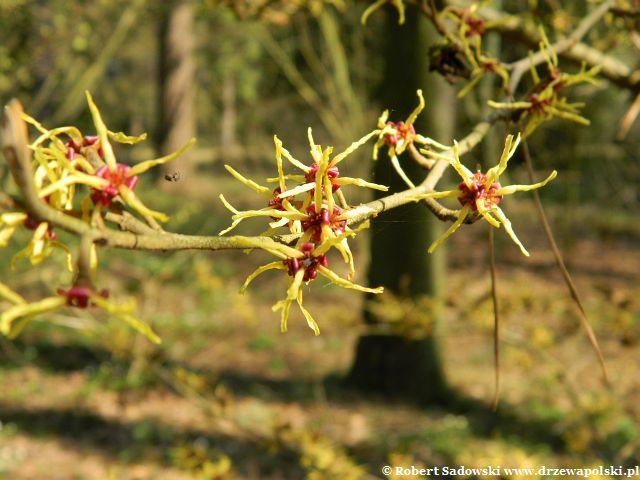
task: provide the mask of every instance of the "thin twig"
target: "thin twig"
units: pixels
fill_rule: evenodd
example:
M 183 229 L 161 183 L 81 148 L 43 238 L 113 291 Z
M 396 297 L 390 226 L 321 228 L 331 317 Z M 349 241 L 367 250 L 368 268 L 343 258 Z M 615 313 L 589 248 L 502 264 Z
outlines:
M 435 163 L 435 159 L 430 159 L 422 155 L 418 150 L 413 143 L 410 143 L 407 148 L 407 150 L 411 156 L 414 161 L 426 170 L 430 170 Z
M 93 247 L 93 237 L 89 234 L 81 236 L 78 248 L 77 269 L 77 274 L 74 283 L 75 286 L 79 286 L 93 288 L 93 280 L 91 272 L 91 251 Z
M 590 325 L 582 302 L 577 289 L 570 274 L 567 269 L 560 251 L 557 245 L 550 225 L 547 218 L 537 190 L 532 190 L 534 201 L 549 244 L 554 256 L 559 269 L 569 290 L 571 296 L 578 308 L 580 320 L 584 328 L 593 349 L 596 354 L 602 370 L 604 380 L 607 385 L 610 385 L 607 371 L 603 356 L 593 329 Z M 534 174 L 532 162 L 528 146 L 527 141 L 523 140 L 522 145 L 523 156 L 525 160 L 530 181 L 534 183 Z
M 139 234 L 147 234 L 151 235 L 160 233 L 139 220 L 126 211 L 122 211 L 121 213 L 111 212 L 107 212 L 105 215 L 105 220 L 115 223 L 119 226 L 121 230 Z
M 495 412 L 498 406 L 500 393 L 500 352 L 499 348 L 500 330 L 500 321 L 498 297 L 494 242 L 494 234 L 493 227 L 489 225 L 489 252 L 490 256 L 489 261 L 490 266 L 491 288 L 491 292 L 494 314 L 494 369 L 495 375 L 494 396 L 492 404 L 492 408 Z
M 640 8 L 631 9 L 616 7 L 609 9 L 613 15 L 630 18 L 640 19 Z
M 421 12 L 430 20 L 440 35 L 444 37 L 448 37 L 449 33 L 446 28 L 441 21 L 437 14 L 437 8 L 434 0 L 424 0 L 420 1 L 416 1 L 416 5 Z

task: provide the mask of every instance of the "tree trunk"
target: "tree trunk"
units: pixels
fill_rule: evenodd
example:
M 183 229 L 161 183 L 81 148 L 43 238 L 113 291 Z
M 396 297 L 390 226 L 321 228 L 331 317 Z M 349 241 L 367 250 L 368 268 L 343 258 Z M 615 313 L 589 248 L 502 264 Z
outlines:
M 232 75 L 228 74 L 224 78 L 222 86 L 222 117 L 220 133 L 220 146 L 223 151 L 230 150 L 237 146 L 236 129 L 237 118 L 236 99 L 236 81 Z
M 404 298 L 413 299 L 426 295 L 438 302 L 444 280 L 445 260 L 443 246 L 430 256 L 426 251 L 428 246 L 442 231 L 441 225 L 422 205 L 412 204 L 386 213 L 373 221 L 371 240 L 371 259 L 368 282 L 373 286 L 383 285 L 388 292 Z M 416 89 L 422 88 L 427 106 L 416 122 L 416 130 L 444 142 L 451 142 L 453 128 L 455 99 L 450 88 L 428 71 L 427 50 L 432 33 L 426 21 L 417 15 L 409 15 L 404 26 L 395 25 L 396 19 L 388 18 L 385 82 L 379 98 L 390 111 L 390 118 L 394 121 L 404 120 L 417 104 Z M 359 338 L 354 362 L 347 383 L 363 390 L 378 392 L 390 396 L 408 397 L 421 403 L 447 402 L 448 390 L 433 331 L 428 336 L 418 339 L 408 339 L 402 336 L 367 334 Z M 381 155 L 375 167 L 374 182 L 390 185 L 392 192 L 407 188 L 395 172 L 385 155 Z M 405 153 L 400 160 L 408 176 L 418 182 L 427 174 Z M 373 295 L 367 298 L 364 315 L 367 324 L 373 325 L 381 323 L 369 306 L 380 299 Z
M 160 84 L 159 147 L 161 156 L 171 153 L 179 148 L 195 135 L 195 121 L 193 96 L 194 76 L 193 41 L 193 7 L 189 1 L 181 0 L 173 0 L 162 6 L 166 9 L 160 28 L 160 49 L 159 76 Z M 189 177 L 192 168 L 189 149 L 180 158 L 162 167 L 164 173 L 179 171 L 182 176 Z

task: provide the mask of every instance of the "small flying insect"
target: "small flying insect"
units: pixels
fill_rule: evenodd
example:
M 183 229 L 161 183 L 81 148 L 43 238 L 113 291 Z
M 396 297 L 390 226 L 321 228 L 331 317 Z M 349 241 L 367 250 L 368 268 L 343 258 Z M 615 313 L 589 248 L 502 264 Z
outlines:
M 172 173 L 168 173 L 164 175 L 164 179 L 169 182 L 177 182 L 181 179 L 181 175 L 179 171 L 177 171 Z

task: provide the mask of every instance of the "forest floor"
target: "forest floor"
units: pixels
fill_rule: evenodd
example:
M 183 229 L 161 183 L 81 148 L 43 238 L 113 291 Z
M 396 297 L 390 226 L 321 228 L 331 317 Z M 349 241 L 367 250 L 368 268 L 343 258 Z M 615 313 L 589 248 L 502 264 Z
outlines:
M 448 241 L 448 265 L 442 321 L 431 330 L 438 340 L 447 378 L 457 399 L 448 406 L 428 407 L 348 390 L 340 380 L 349 370 L 358 336 L 364 331 L 361 321 L 362 295 L 316 284 L 304 300 L 323 332 L 315 338 L 300 314 L 292 313 L 286 335 L 279 332 L 279 318 L 270 308 L 284 293 L 285 281 L 269 271 L 242 297 L 237 292 L 245 276 L 269 258 L 263 253 L 212 253 L 136 254 L 124 251 L 105 261 L 108 272 L 101 275 L 101 286 L 110 288 L 114 296 L 131 295 L 138 299 L 138 313 L 160 333 L 164 343 L 156 348 L 118 323 L 94 320 L 85 311 L 80 318 L 67 311 L 33 323 L 16 343 L 0 339 L 0 478 L 20 479 L 337 479 L 384 478 L 382 466 L 501 467 L 500 478 L 508 478 L 505 467 L 539 468 L 619 466 L 626 468 L 640 464 L 640 257 L 640 237 L 623 222 L 613 225 L 581 212 L 551 214 L 562 246 L 602 349 L 612 384 L 604 387 L 600 368 L 529 203 L 511 206 L 516 231 L 532 254 L 526 259 L 501 231 L 496 233 L 501 316 L 501 394 L 496 413 L 490 407 L 494 392 L 493 320 L 484 225 L 465 226 Z M 174 212 L 175 229 L 215 233 L 228 221 L 187 204 Z M 20 266 L 11 283 L 18 287 L 40 279 L 41 290 L 53 289 L 60 276 L 61 259 L 53 260 L 39 276 Z M 431 328 L 425 301 L 410 305 L 388 296 L 389 316 L 411 317 L 417 327 Z M 355 246 L 359 272 L 367 271 L 364 244 Z M 471 478 L 499 478 L 495 476 L 467 475 Z M 387 478 L 426 478 L 406 475 Z

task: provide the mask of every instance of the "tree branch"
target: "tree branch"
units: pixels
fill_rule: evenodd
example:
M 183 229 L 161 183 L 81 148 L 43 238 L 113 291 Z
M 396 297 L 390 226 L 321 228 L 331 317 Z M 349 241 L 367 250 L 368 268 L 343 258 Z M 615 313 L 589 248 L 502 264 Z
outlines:
M 557 55 L 568 50 L 577 44 L 587 33 L 609 10 L 615 4 L 614 0 L 608 0 L 596 8 L 588 15 L 582 19 L 578 25 L 569 36 L 558 41 L 551 46 Z M 531 66 L 535 66 L 545 61 L 547 57 L 544 52 L 539 51 L 534 54 L 508 65 L 511 71 L 509 86 L 509 94 L 514 93 L 523 75 Z
M 600 75 L 620 87 L 635 90 L 640 89 L 640 69 L 633 70 L 622 61 L 584 43 L 577 42 L 562 52 L 555 52 L 562 58 L 580 64 L 584 62 L 588 67 L 600 66 Z M 517 17 L 505 15 L 491 8 L 481 8 L 478 13 L 484 18 L 493 23 L 492 30 L 507 38 L 537 49 L 541 39 L 539 33 L 534 30 L 527 28 L 523 21 Z

